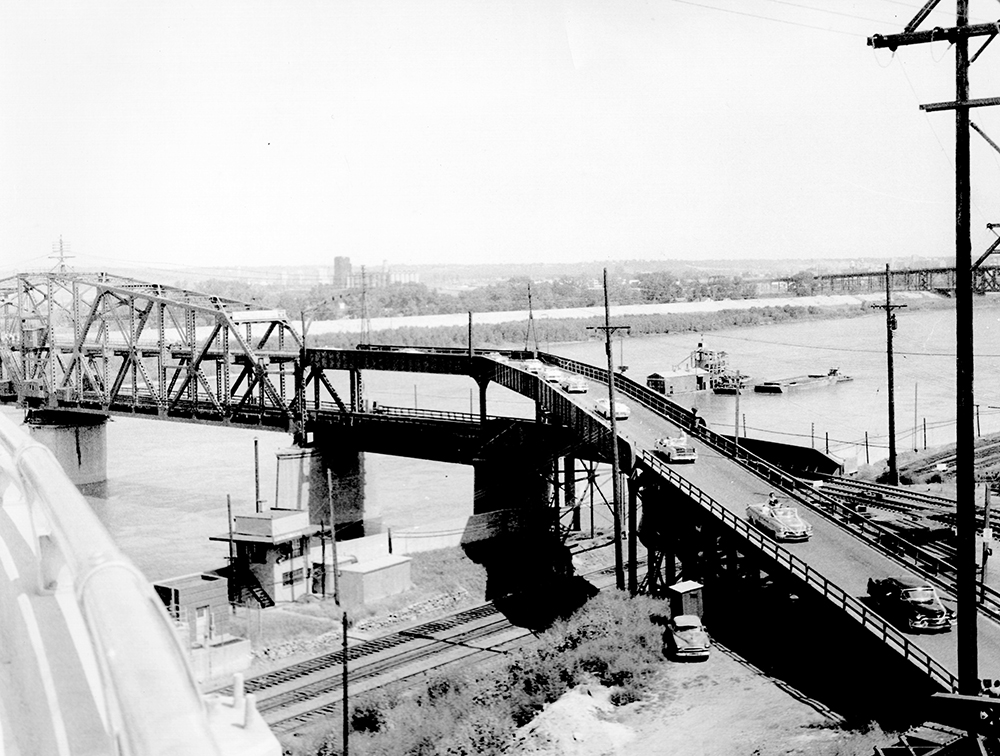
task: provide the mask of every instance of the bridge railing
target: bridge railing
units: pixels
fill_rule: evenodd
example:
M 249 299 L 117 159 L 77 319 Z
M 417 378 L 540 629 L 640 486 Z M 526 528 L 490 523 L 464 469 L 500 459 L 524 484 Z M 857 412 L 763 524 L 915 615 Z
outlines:
M 122 554 L 48 449 L 29 438 L 9 420 L 0 416 L 0 504 L 14 522 L 19 523 L 18 535 L 35 559 L 32 565 L 21 564 L 30 596 L 55 598 L 74 634 L 75 648 L 93 659 L 98 677 L 87 681 L 100 692 L 94 696 L 103 726 L 121 754 L 144 756 L 156 754 L 278 754 L 281 749 L 259 715 L 252 696 L 244 698 L 240 682 L 232 698 L 210 707 L 202 698 L 171 621 L 160 599 L 136 567 Z M 53 690 L 39 707 L 52 706 L 59 695 L 59 669 L 51 669 L 44 684 Z M 70 653 L 68 648 L 44 648 L 41 638 L 31 646 L 40 657 Z M 25 610 L 20 605 L 3 607 L 5 623 Z M 51 717 L 56 732 L 64 727 L 56 710 Z M 47 667 L 39 658 L 39 668 Z
M 957 580 L 957 570 L 953 564 L 910 543 L 882 524 L 862 517 L 848 506 L 817 490 L 810 484 L 781 470 L 727 437 L 694 423 L 695 414 L 666 397 L 620 374 L 615 374 L 615 386 L 622 394 L 685 429 L 690 436 L 697 438 L 722 454 L 733 459 L 771 485 L 792 495 L 820 514 L 846 527 L 874 547 L 926 577 L 932 579 L 953 590 Z M 607 370 L 556 355 L 544 354 L 544 359 L 565 369 L 578 372 L 594 380 L 607 383 Z M 1000 622 L 1000 591 L 982 583 L 979 587 L 980 611 Z
M 899 630 L 869 608 L 865 604 L 818 572 L 807 563 L 762 534 L 745 520 L 737 516 L 658 459 L 649 451 L 643 450 L 638 457 L 646 468 L 659 475 L 752 546 L 784 568 L 792 575 L 811 587 L 826 599 L 846 613 L 924 672 L 947 691 L 958 692 L 958 681 L 951 671 L 911 641 Z

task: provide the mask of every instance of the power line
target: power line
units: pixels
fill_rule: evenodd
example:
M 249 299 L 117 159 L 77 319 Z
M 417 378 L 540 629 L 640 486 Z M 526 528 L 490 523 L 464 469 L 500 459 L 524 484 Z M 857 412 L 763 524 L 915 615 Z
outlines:
M 866 34 L 844 31 L 827 27 L 806 24 L 785 19 L 776 18 L 747 12 L 713 6 L 706 5 L 688 0 L 670 0 L 671 2 L 742 16 L 810 29 L 839 34 L 846 36 L 865 38 Z

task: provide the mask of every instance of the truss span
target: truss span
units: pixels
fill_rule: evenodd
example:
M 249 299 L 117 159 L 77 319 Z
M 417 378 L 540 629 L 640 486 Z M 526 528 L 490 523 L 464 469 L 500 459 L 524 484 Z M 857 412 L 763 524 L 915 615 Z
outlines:
M 183 289 L 102 273 L 55 272 L 17 275 L 0 281 L 0 396 L 33 408 L 60 408 L 99 412 L 133 412 L 173 419 L 218 422 L 252 422 L 291 430 L 295 413 L 295 370 L 303 344 L 284 311 L 255 309 L 251 304 Z

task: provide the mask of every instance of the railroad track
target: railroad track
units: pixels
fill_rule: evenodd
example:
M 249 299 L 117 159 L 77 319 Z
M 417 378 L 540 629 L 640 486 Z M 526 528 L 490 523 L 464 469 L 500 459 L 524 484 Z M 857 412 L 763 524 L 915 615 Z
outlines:
M 349 673 L 349 696 L 389 685 L 405 686 L 435 670 L 460 663 L 467 663 L 506 653 L 532 640 L 535 635 L 532 631 L 512 625 L 493 604 L 483 604 L 446 617 L 350 646 L 346 650 Z M 247 679 L 244 690 L 256 694 L 258 708 L 267 723 L 277 732 L 292 732 L 341 709 L 344 650 L 338 650 Z M 583 574 L 600 588 L 614 584 L 614 567 L 607 567 Z
M 927 493 L 908 490 L 886 485 L 833 477 L 822 480 L 821 489 L 831 495 L 850 500 L 853 503 L 864 504 L 869 507 L 914 514 L 935 514 L 947 510 L 954 510 L 955 504 L 953 500 Z

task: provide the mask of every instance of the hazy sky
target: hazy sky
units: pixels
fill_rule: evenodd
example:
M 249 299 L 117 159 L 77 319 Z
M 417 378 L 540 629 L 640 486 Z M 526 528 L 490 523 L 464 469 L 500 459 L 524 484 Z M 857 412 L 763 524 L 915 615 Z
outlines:
M 954 99 L 954 54 L 945 42 L 901 49 L 896 55 L 866 47 L 867 35 L 899 32 L 925 0 L 634 0 L 597 1 L 422 0 L 297 2 L 0 2 L 0 270 L 49 268 L 53 243 L 63 236 L 82 269 L 138 262 L 173 269 L 216 264 L 330 264 L 334 255 L 349 255 L 356 264 L 651 259 L 837 257 L 953 254 L 953 115 L 918 111 L 919 103 Z M 1000 220 L 1000 156 L 974 133 L 974 255 L 994 239 L 984 224 Z M 1000 42 L 973 65 L 972 97 L 1000 96 Z M 973 119 L 1000 143 L 1000 112 L 973 110 Z M 970 0 L 974 22 L 1000 18 L 997 0 Z M 954 24 L 954 1 L 945 0 L 924 27 Z

